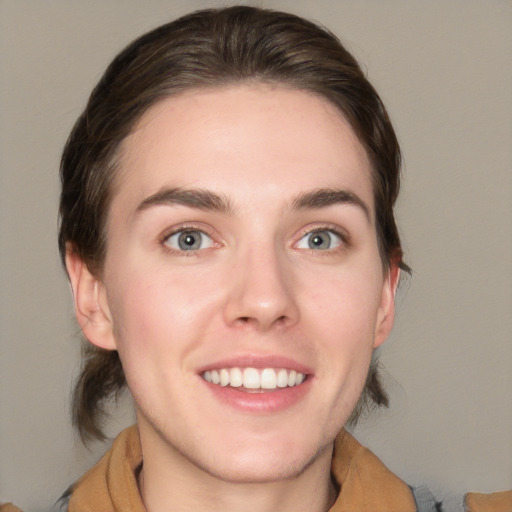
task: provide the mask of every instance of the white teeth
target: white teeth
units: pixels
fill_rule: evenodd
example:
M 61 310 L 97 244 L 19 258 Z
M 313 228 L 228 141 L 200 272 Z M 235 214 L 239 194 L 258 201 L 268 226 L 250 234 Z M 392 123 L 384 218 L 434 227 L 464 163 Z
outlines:
M 229 371 L 230 377 L 230 383 L 229 383 L 231 387 L 241 387 L 243 383 L 243 376 L 242 371 L 238 368 L 233 368 Z
M 288 375 L 286 370 L 284 369 L 280 369 L 277 375 L 277 386 L 281 388 L 287 387 L 288 385 Z
M 220 372 L 220 382 L 221 386 L 226 386 L 229 384 L 230 380 L 230 378 L 228 370 L 224 369 L 223 368 Z
M 243 371 L 243 386 L 247 389 L 256 389 L 260 388 L 260 378 L 259 374 L 257 370 L 253 368 L 245 368 Z
M 265 368 L 261 370 L 249 367 L 242 369 L 236 367 L 234 368 L 225 368 L 205 371 L 201 376 L 208 382 L 223 386 L 238 387 L 242 386 L 247 389 L 261 389 L 272 390 L 278 388 L 283 388 L 296 386 L 301 384 L 305 379 L 305 375 L 295 370 Z
M 267 368 L 262 371 L 261 376 L 261 388 L 264 389 L 275 389 L 277 384 L 277 379 L 275 370 L 271 368 Z

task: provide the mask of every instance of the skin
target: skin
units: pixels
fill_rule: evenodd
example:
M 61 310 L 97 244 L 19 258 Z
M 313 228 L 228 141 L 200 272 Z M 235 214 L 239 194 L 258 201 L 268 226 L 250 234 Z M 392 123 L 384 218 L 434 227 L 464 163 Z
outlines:
M 374 348 L 384 341 L 392 328 L 398 269 L 383 270 L 376 237 L 370 163 L 365 152 L 349 125 L 332 104 L 305 91 L 254 84 L 188 92 L 160 102 L 148 111 L 122 146 L 119 177 L 107 224 L 107 254 L 101 279 L 91 274 L 71 249 L 66 259 L 74 293 L 76 314 L 86 337 L 99 347 L 118 350 L 135 403 L 145 461 L 139 483 L 145 504 L 151 512 L 163 510 L 327 510 L 335 498 L 329 474 L 334 439 L 347 420 L 361 392 Z M 283 356 L 309 369 L 300 398 L 276 410 L 248 410 L 220 400 L 199 373 L 221 359 L 240 357 Z M 184 228 L 194 231 L 201 244 L 198 250 L 183 251 L 177 242 Z M 321 189 L 336 190 L 335 200 L 316 195 L 316 204 L 299 200 Z M 309 243 L 319 233 L 324 241 L 327 231 L 332 241 L 314 250 Z M 223 204 L 206 204 L 198 189 L 214 195 Z M 193 192 L 180 196 L 175 190 Z

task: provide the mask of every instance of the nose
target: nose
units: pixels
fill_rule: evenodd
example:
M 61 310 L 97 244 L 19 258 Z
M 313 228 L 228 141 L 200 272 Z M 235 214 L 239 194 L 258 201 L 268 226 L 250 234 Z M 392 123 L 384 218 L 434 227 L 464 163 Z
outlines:
M 292 326 L 299 320 L 299 309 L 294 291 L 294 281 L 289 261 L 269 243 L 269 247 L 253 246 L 245 251 L 245 255 L 238 255 L 236 262 L 230 270 L 228 287 L 229 293 L 225 306 L 225 321 L 230 325 L 249 325 L 260 331 L 266 331 L 276 326 Z

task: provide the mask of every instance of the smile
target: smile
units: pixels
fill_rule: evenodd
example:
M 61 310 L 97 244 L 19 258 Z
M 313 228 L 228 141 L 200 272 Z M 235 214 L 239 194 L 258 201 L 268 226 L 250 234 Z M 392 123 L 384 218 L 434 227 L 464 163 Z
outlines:
M 201 375 L 204 380 L 210 383 L 225 387 L 242 388 L 253 390 L 272 390 L 280 388 L 294 387 L 303 383 L 306 377 L 305 374 L 293 370 L 269 368 L 258 369 L 250 367 L 244 368 L 233 367 L 235 368 L 225 368 L 205 371 Z

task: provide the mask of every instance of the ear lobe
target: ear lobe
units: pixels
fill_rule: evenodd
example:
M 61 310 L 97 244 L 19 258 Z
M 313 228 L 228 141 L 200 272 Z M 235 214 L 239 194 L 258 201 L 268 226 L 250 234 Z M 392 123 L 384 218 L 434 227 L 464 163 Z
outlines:
M 65 260 L 73 295 L 75 314 L 78 322 L 86 338 L 94 345 L 107 350 L 115 350 L 116 346 L 111 315 L 107 303 L 104 284 L 90 272 L 87 266 L 69 245 L 66 250 L 66 256 Z
M 374 348 L 376 348 L 383 344 L 391 332 L 394 323 L 395 311 L 395 297 L 400 275 L 400 270 L 396 264 L 392 263 L 385 278 L 383 285 L 380 305 L 379 307 L 375 331 L 374 344 Z

